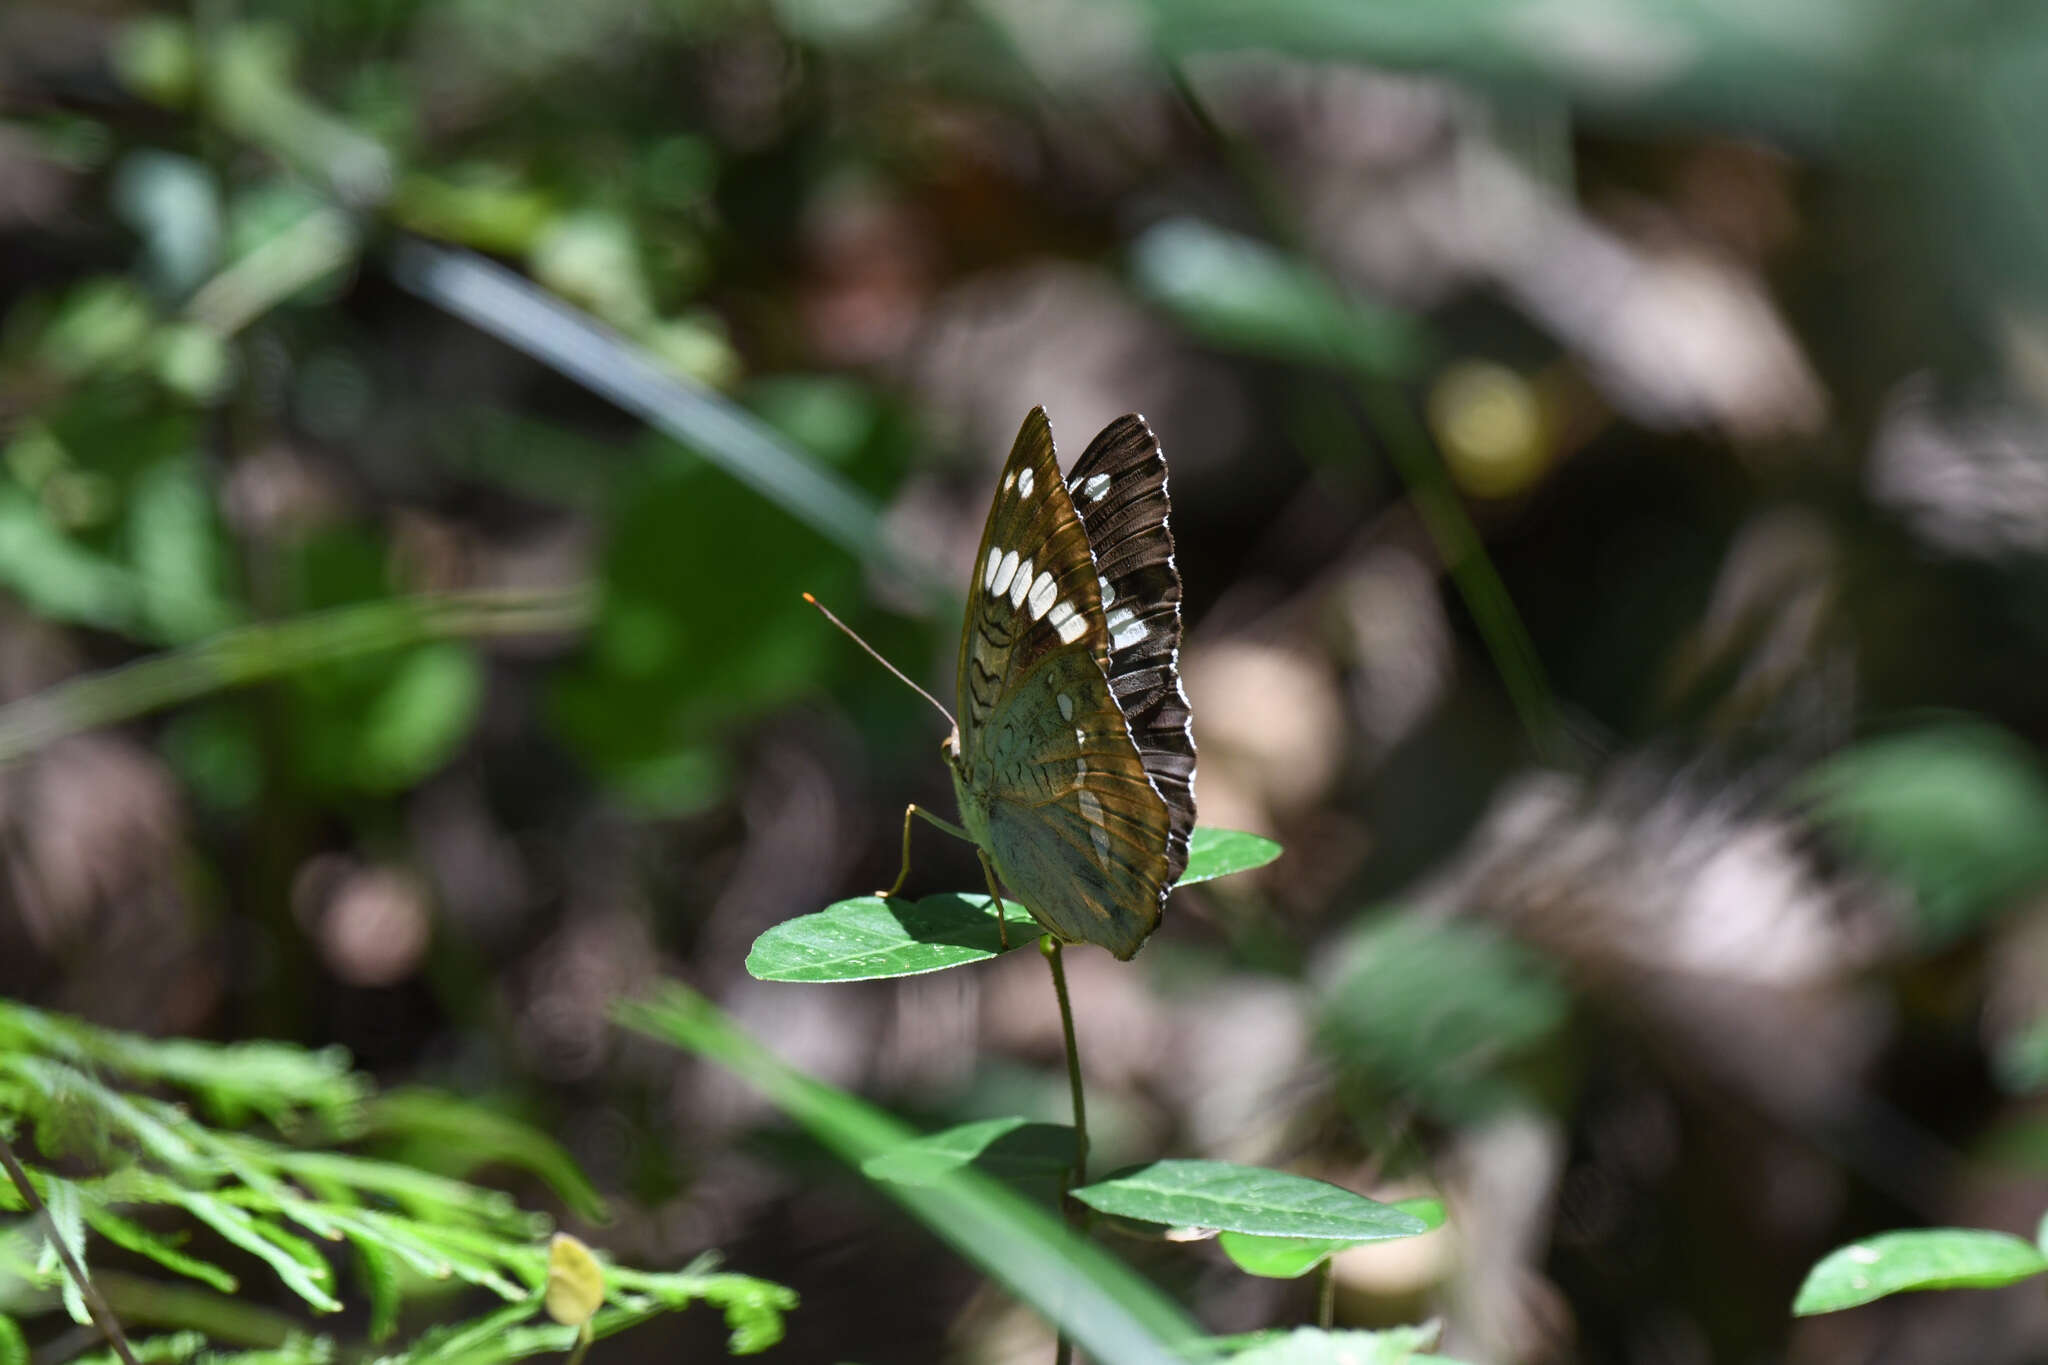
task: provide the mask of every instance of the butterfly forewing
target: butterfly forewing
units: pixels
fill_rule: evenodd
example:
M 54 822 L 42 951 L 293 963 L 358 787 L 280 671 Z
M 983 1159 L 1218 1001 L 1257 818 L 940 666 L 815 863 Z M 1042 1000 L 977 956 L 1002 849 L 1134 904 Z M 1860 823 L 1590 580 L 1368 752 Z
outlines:
M 1099 595 L 1110 645 L 1109 684 L 1149 777 L 1169 810 L 1166 886 L 1184 872 L 1195 813 L 1193 786 L 1196 757 L 1189 707 L 1179 675 L 1182 591 L 1170 529 L 1166 466 L 1159 444 L 1142 417 L 1126 414 L 1096 435 L 1065 481 L 1096 560 Z
M 1087 534 L 1062 483 L 1049 424 L 1042 408 L 1034 408 L 1024 421 L 1002 473 L 974 567 L 959 658 L 958 695 L 963 750 L 972 751 L 975 736 L 999 700 L 1032 664 L 1057 648 L 1079 645 L 1106 667 L 1110 650 Z

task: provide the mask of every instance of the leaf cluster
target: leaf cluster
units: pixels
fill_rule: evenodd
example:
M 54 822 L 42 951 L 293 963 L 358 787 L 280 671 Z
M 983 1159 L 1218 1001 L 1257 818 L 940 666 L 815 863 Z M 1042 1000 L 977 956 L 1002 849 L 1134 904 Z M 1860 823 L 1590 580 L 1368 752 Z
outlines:
M 538 1318 L 548 1281 L 547 1219 L 499 1191 L 401 1163 L 336 1148 L 371 1131 L 401 1137 L 410 1127 L 446 1138 L 476 1106 L 415 1091 L 384 1108 L 339 1050 L 308 1051 L 270 1042 L 227 1045 L 141 1039 L 10 1002 L 0 1002 L 0 1121 L 48 1218 L 33 1215 L 21 1189 L 0 1185 L 0 1210 L 23 1215 L 0 1230 L 0 1302 L 10 1315 L 44 1311 L 55 1301 L 79 1325 L 93 1321 L 80 1287 L 65 1271 L 52 1234 L 88 1268 L 116 1249 L 203 1289 L 177 1291 L 121 1274 L 92 1276 L 112 1305 L 186 1328 L 135 1341 L 139 1361 L 183 1362 L 239 1344 L 244 1359 L 314 1365 L 332 1358 L 342 1343 L 249 1303 L 251 1269 L 265 1273 L 315 1315 L 344 1308 L 343 1255 L 368 1311 L 367 1336 L 381 1359 L 411 1365 L 492 1365 L 571 1346 L 578 1329 Z M 774 1345 L 795 1295 L 772 1283 L 717 1270 L 709 1256 L 674 1272 L 605 1266 L 602 1305 L 588 1323 L 597 1338 L 702 1301 L 725 1312 L 735 1354 Z M 601 1206 L 565 1153 L 546 1138 L 501 1118 L 479 1126 L 478 1157 L 515 1160 L 550 1180 L 569 1204 L 595 1213 Z M 469 1321 L 445 1323 L 394 1346 L 404 1309 L 464 1287 L 494 1296 L 500 1306 Z M 12 1316 L 0 1317 L 0 1365 L 11 1365 L 25 1336 Z

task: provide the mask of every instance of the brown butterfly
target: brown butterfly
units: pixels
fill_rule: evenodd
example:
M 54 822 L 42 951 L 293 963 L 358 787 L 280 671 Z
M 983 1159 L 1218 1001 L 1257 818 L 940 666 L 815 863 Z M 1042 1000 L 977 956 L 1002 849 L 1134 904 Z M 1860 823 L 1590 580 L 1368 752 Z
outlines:
M 1045 411 L 1035 407 L 1025 419 L 1004 467 L 975 561 L 957 669 L 959 718 L 945 741 L 964 830 L 913 806 L 905 815 L 903 869 L 891 896 L 908 876 L 910 818 L 913 814 L 976 844 L 1001 912 L 997 881 L 1013 890 L 1037 921 L 1062 941 L 1095 943 L 1128 960 L 1160 921 L 1164 899 L 1185 868 L 1194 817 L 1195 746 L 1179 669 L 1181 583 L 1174 560 L 1165 460 L 1143 418 L 1126 414 L 1101 431 L 1063 479 Z

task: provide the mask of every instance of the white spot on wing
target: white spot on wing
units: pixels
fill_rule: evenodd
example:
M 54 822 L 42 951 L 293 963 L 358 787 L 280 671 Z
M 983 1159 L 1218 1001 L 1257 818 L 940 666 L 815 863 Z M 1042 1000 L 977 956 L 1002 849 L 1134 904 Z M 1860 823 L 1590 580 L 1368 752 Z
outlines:
M 1080 500 L 1092 502 L 1101 498 L 1107 492 L 1110 482 L 1110 476 L 1098 473 L 1083 481 L 1078 492 Z
M 992 589 L 996 574 L 1001 560 L 1002 552 L 997 548 L 991 547 L 988 553 L 988 557 L 983 577 L 983 584 L 985 589 Z
M 1056 585 L 1050 573 L 1041 571 L 1033 581 L 1028 596 L 1029 611 L 1033 619 L 1041 619 L 1055 602 L 1057 591 Z
M 1035 487 L 1035 474 L 1030 468 L 1024 468 L 1015 477 L 1016 484 L 1019 495 L 1027 498 L 1031 496 Z
M 1048 624 L 1057 629 L 1063 625 L 1066 620 L 1074 614 L 1075 609 L 1071 601 L 1061 600 L 1051 608 L 1047 618 Z
M 1062 643 L 1071 643 L 1080 638 L 1085 633 L 1086 627 L 1085 619 L 1076 613 L 1059 622 L 1056 627 Z
M 1057 695 L 1057 704 L 1064 720 L 1071 720 L 1074 708 L 1074 702 L 1070 695 L 1063 692 Z
M 1014 471 L 1005 477 L 1003 486 L 1004 491 L 1008 491 L 1015 483 L 1017 479 L 1017 475 Z
M 1099 858 L 1108 858 L 1110 837 L 1103 825 L 1104 813 L 1100 802 L 1094 793 L 1084 790 L 1079 795 L 1079 802 L 1083 816 L 1088 823 L 1089 833 Z
M 989 585 L 989 591 L 997 595 L 1005 593 L 1009 588 L 1018 567 L 1018 557 L 1016 551 L 1011 550 L 1003 556 Z
M 1137 621 L 1133 607 L 1125 606 L 1110 612 L 1105 620 L 1111 634 L 1113 649 L 1125 649 L 1143 640 L 1147 632 L 1144 623 Z
M 1098 581 L 1100 592 L 1100 601 L 1105 610 L 1111 606 L 1117 598 L 1114 588 L 1105 576 L 1098 575 Z
M 1013 608 L 1021 608 L 1025 597 L 1030 588 L 1034 562 L 1027 556 L 1020 564 L 1010 585 L 1010 595 Z

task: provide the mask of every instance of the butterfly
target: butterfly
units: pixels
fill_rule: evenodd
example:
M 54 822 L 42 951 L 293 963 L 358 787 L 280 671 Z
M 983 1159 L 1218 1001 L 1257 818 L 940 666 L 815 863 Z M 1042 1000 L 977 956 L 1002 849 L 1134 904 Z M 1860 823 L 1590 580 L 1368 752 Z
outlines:
M 1141 416 L 1129 414 L 1107 425 L 1062 478 L 1047 415 L 1036 407 L 1025 418 L 1002 471 L 973 568 L 957 667 L 958 718 L 942 746 L 952 771 L 963 829 L 913 805 L 905 814 L 902 873 L 885 897 L 899 891 L 908 873 L 912 815 L 976 844 L 1002 926 L 1001 884 L 1009 887 L 1042 926 L 1061 941 L 1095 943 L 1128 960 L 1158 925 L 1166 896 L 1185 868 L 1194 818 L 1195 743 L 1179 666 L 1181 586 L 1170 529 L 1166 465 L 1158 442 Z

